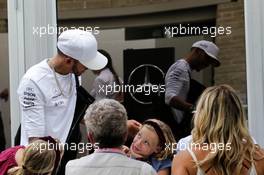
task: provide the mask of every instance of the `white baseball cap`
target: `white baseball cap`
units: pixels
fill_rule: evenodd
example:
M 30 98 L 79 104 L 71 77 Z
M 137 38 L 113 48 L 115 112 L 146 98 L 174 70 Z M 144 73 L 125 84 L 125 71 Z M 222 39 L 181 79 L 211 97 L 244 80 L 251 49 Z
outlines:
M 60 51 L 64 54 L 73 58 L 77 60 L 82 64 L 89 69 L 94 70 L 98 70 L 103 69 L 106 65 L 108 61 L 108 59 L 103 55 L 97 51 L 97 42 L 94 36 L 89 32 L 81 30 L 73 29 L 75 30 L 69 30 L 62 32 L 58 38 L 57 46 Z
M 212 42 L 204 40 L 200 40 L 202 41 L 198 41 L 193 44 L 192 47 L 199 48 L 203 50 L 208 56 L 212 58 L 213 62 L 213 66 L 217 67 L 221 64 L 217 56 L 218 56 L 219 50 L 219 48 Z

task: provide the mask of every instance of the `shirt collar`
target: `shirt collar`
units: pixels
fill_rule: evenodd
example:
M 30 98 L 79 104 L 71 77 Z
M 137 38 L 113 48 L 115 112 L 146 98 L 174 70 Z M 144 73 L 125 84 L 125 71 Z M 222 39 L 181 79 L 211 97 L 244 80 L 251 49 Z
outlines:
M 96 149 L 95 152 L 96 153 L 115 153 L 125 155 L 123 151 L 119 148 L 98 148 L 100 149 Z

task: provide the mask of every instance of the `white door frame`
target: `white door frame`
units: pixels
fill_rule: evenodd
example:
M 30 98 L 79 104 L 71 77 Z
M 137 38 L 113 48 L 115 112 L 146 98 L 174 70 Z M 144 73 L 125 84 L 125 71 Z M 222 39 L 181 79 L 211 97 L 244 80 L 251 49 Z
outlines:
M 245 0 L 245 21 L 246 43 L 246 55 L 247 77 L 247 86 L 248 108 L 248 112 L 249 128 L 253 137 L 256 139 L 257 143 L 264 147 L 264 136 L 263 138 L 264 126 L 264 37 L 263 33 L 264 29 L 264 14 L 263 10 L 264 6 L 264 0 Z

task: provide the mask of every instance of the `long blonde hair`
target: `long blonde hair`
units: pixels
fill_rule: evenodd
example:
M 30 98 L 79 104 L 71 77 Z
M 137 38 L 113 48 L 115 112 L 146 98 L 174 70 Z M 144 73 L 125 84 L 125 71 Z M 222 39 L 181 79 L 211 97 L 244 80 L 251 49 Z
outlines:
M 24 154 L 22 162 L 22 166 L 17 167 L 13 168 L 15 170 L 10 169 L 9 173 L 7 174 L 15 175 L 19 175 L 40 174 L 51 174 L 52 170 L 53 170 L 56 157 L 56 154 L 53 148 L 50 148 L 50 145 L 45 141 L 41 140 L 37 140 L 28 145 L 25 149 Z
M 236 174 L 240 174 L 245 160 L 252 162 L 253 160 L 254 144 L 247 127 L 244 111 L 241 102 L 233 88 L 227 85 L 220 85 L 207 88 L 198 101 L 197 110 L 194 117 L 194 128 L 192 131 L 193 143 L 204 144 L 229 145 L 230 150 L 225 147 L 222 149 L 217 149 L 207 155 L 204 160 L 198 161 L 200 166 L 206 164 L 210 166 L 215 174 L 227 175 Z

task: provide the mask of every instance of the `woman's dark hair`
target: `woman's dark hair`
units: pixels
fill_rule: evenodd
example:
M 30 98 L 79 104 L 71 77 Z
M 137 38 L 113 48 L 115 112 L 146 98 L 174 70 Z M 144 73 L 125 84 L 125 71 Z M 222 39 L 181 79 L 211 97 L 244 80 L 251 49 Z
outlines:
M 109 53 L 106 51 L 102 49 L 97 50 L 102 54 L 108 59 L 108 63 L 107 64 L 104 68 L 108 68 L 112 73 L 114 77 L 114 78 L 118 85 L 121 85 L 121 83 L 117 74 L 113 67 L 112 63 L 112 59 Z

